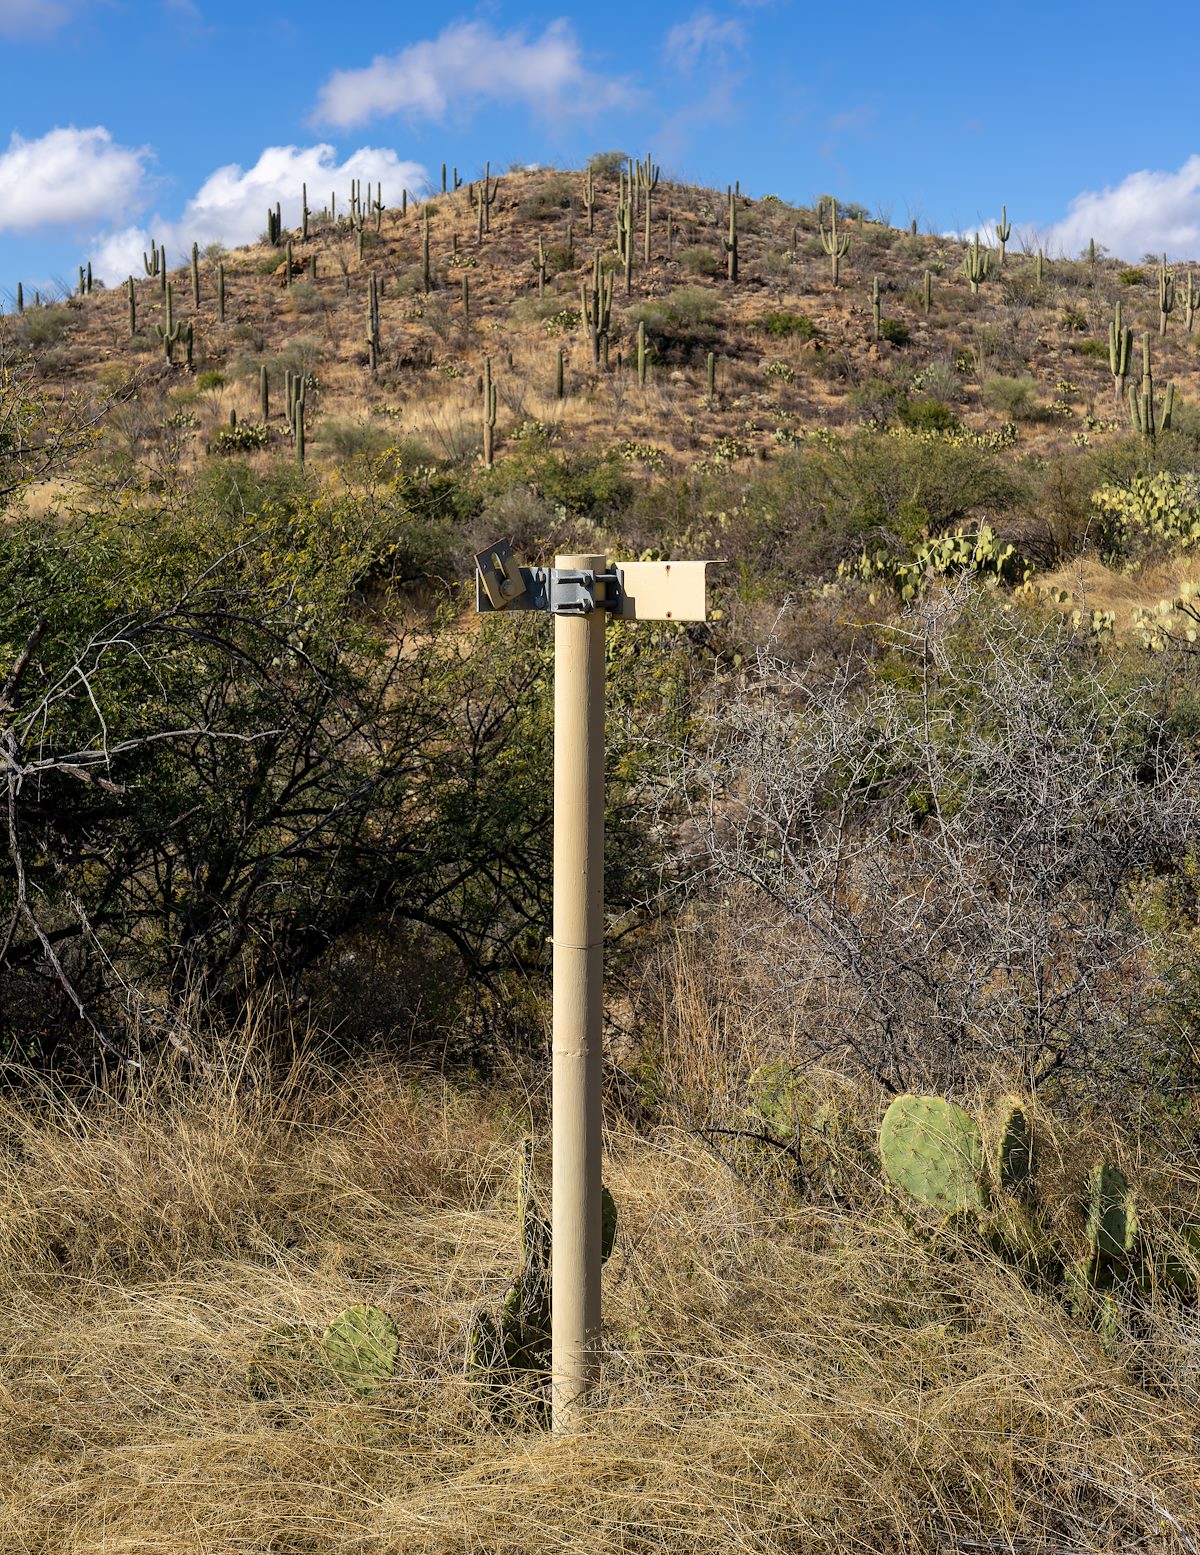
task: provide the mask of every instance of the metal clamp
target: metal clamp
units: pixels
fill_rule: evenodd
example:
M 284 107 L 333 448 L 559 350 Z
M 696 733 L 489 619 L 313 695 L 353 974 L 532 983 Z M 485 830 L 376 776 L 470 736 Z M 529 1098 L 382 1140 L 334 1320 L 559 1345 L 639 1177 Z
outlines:
M 620 577 L 616 572 L 597 574 L 590 570 L 547 569 L 549 613 L 560 615 L 576 614 L 589 615 L 599 606 L 608 609 L 614 608 L 620 584 Z M 597 586 L 604 586 L 603 596 L 597 599 Z
M 597 607 L 620 613 L 623 588 L 621 572 L 617 570 L 601 573 L 583 569 L 579 570 L 519 566 L 506 542 L 500 542 L 475 556 L 477 609 L 484 612 L 499 610 L 539 611 L 556 615 L 591 615 Z

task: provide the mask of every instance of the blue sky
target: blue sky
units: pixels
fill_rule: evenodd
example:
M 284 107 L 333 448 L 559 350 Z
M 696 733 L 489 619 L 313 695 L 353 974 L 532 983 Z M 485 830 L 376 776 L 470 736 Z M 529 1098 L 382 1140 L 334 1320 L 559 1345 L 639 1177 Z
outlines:
M 85 257 L 112 281 L 139 263 L 147 232 L 166 240 L 173 260 L 196 241 L 236 243 L 256 236 L 274 197 L 294 209 L 305 177 L 313 205 L 356 175 L 382 181 L 387 202 L 452 161 L 469 177 L 491 163 L 579 163 L 596 149 L 652 150 L 668 174 L 807 202 L 822 190 L 943 231 L 986 224 L 1005 202 L 1014 225 L 1035 232 L 1051 251 L 1077 251 L 1091 234 L 1126 258 L 1165 248 L 1175 258 L 1200 256 L 1200 132 L 1194 112 L 1196 69 L 1186 34 L 1137 24 L 1127 6 L 1009 3 L 1005 6 L 844 4 L 802 5 L 795 0 L 611 0 L 569 13 L 557 5 L 507 0 L 460 10 L 343 0 L 0 0 L 0 303 L 8 303 L 18 278 L 29 288 L 69 279 Z

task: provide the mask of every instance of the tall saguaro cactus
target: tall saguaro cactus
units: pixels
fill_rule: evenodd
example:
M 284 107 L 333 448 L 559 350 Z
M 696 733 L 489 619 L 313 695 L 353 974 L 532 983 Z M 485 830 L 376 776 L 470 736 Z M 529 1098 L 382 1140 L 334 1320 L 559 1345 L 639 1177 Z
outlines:
M 986 249 L 981 246 L 978 233 L 976 233 L 971 244 L 964 253 L 963 272 L 970 284 L 973 295 L 977 295 L 980 284 L 989 277 L 990 257 Z
M 1108 370 L 1113 376 L 1113 393 L 1119 408 L 1125 392 L 1125 381 L 1128 377 L 1128 359 L 1133 348 L 1133 331 L 1121 322 L 1121 302 L 1113 310 L 1113 319 L 1108 327 Z
M 483 439 L 483 461 L 486 468 L 491 469 L 494 463 L 494 433 L 497 417 L 497 398 L 496 389 L 492 379 L 491 356 L 486 356 L 484 364 L 482 383 L 482 404 L 481 408 Z
M 601 265 L 599 249 L 594 256 L 592 281 L 590 290 L 586 282 L 580 282 L 581 314 L 589 334 L 594 364 L 599 365 L 601 357 L 601 343 L 607 339 L 610 330 L 613 293 L 613 278 L 611 272 L 606 274 Z
M 827 231 L 819 218 L 818 223 L 821 242 L 825 252 L 830 257 L 832 283 L 835 288 L 839 285 L 840 261 L 848 252 L 850 240 L 848 234 L 839 234 L 837 226 L 837 201 L 831 197 L 830 202 L 830 226 Z
M 737 198 L 734 190 L 731 186 L 728 190 L 728 232 L 724 243 L 727 265 L 727 280 L 735 285 L 738 280 L 739 260 L 737 214 Z
M 1123 325 L 1121 304 L 1119 300 L 1115 305 L 1114 317 L 1109 326 L 1109 352 L 1110 370 L 1114 384 L 1115 403 L 1119 407 L 1123 398 L 1125 381 L 1129 373 L 1132 344 L 1132 329 Z
M 134 337 L 136 333 L 136 300 L 133 276 L 130 275 L 127 282 L 129 329 L 130 338 Z
M 1161 257 L 1158 269 L 1158 298 L 1160 322 L 1160 334 L 1165 337 L 1167 333 L 1168 317 L 1175 305 L 1175 273 L 1167 268 L 1165 252 Z
M 1148 331 L 1143 333 L 1143 372 L 1140 387 L 1131 383 L 1128 392 L 1131 422 L 1135 431 L 1139 432 L 1146 441 L 1154 443 L 1157 429 L 1155 418 L 1154 392 L 1151 362 L 1150 335 Z
M 173 320 L 173 294 L 171 285 L 168 281 L 165 292 L 165 321 L 155 324 L 155 330 L 163 344 L 167 362 L 173 362 L 174 347 L 180 337 L 180 325 Z
M 1192 334 L 1200 302 L 1200 289 L 1195 288 L 1193 281 L 1193 273 L 1189 270 L 1187 274 L 1183 295 L 1184 309 L 1184 320 L 1187 333 Z
M 996 234 L 999 251 L 999 266 L 1002 270 L 1005 263 L 1006 245 L 1011 233 L 1011 224 L 1008 220 L 1006 206 L 1002 206 L 1002 215 L 996 226 Z
M 590 165 L 585 169 L 583 204 L 588 216 L 588 235 L 594 235 L 595 227 L 595 212 L 597 204 L 593 171 Z
M 380 332 L 377 275 L 372 271 L 369 280 L 367 319 L 367 342 L 369 366 L 373 376 L 377 371 L 380 342 Z

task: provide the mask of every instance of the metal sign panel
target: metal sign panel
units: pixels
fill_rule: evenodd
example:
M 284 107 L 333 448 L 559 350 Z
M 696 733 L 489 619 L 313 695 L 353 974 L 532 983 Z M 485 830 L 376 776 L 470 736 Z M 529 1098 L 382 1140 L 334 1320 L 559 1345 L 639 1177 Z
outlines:
M 627 620 L 703 621 L 706 617 L 705 561 L 650 561 L 616 563 L 611 565 L 621 580 L 621 586 L 611 607 L 614 617 Z

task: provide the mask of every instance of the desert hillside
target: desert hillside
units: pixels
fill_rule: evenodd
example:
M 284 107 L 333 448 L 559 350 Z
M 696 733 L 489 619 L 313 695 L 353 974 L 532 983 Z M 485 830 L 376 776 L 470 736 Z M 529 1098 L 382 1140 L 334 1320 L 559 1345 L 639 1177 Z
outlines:
M 891 224 L 824 195 L 810 206 L 672 183 L 654 163 L 602 152 L 581 170 L 488 170 L 419 204 L 356 185 L 245 249 L 148 255 L 128 283 L 19 299 L 0 335 L 0 1555 L 548 1555 L 1196 1553 L 1200 1545 L 1200 566 L 1199 290 L 1185 267 L 1021 252 L 1005 212 L 966 242 Z M 571 1434 L 549 1424 L 554 633 L 537 612 L 475 613 L 471 557 L 502 538 L 532 564 L 562 552 L 712 561 L 707 621 L 612 622 L 606 633 L 603 1067 L 602 1319 L 595 1395 Z

